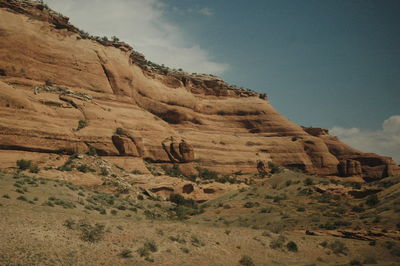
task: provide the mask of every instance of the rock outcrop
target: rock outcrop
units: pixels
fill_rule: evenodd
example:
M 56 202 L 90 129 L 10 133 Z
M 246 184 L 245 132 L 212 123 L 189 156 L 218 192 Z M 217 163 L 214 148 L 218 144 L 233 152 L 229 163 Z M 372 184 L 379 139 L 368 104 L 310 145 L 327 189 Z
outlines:
M 360 162 L 355 160 L 348 159 L 346 160 L 341 160 L 338 166 L 339 175 L 343 177 L 353 176 L 362 175 L 362 171 L 361 164 Z
M 69 23 L 67 18 L 39 4 L 25 1 L 2 0 L 0 7 L 0 153 L 15 150 L 31 152 L 72 154 L 85 152 L 91 147 L 95 148 L 98 155 L 122 157 L 134 156 L 159 162 L 182 163 L 195 163 L 200 166 L 224 173 L 239 171 L 250 173 L 258 173 L 257 161 L 272 162 L 277 166 L 301 169 L 309 173 L 325 175 L 345 175 L 360 174 L 364 177 L 379 178 L 399 172 L 398 166 L 389 158 L 354 150 L 328 134 L 327 130 L 303 128 L 291 122 L 276 111 L 270 104 L 266 95 L 234 87 L 212 75 L 193 75 L 180 71 L 171 71 L 148 61 L 125 43 L 105 40 L 89 36 Z M 122 128 L 133 135 L 118 136 L 114 134 L 117 128 Z M 352 162 L 346 164 L 345 171 L 338 171 L 343 160 Z M 76 130 L 80 120 L 86 121 L 86 127 Z M 161 140 L 175 136 L 176 140 L 165 143 Z

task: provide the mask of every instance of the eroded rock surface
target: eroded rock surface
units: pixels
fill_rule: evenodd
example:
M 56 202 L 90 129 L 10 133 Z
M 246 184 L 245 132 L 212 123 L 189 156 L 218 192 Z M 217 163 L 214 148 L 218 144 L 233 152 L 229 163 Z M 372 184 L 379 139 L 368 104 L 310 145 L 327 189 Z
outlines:
M 211 75 L 192 75 L 184 72 L 168 71 L 148 62 L 127 44 L 91 38 L 69 23 L 67 18 L 56 13 L 39 4 L 18 1 L 0 1 L 0 149 L 62 154 L 84 153 L 92 146 L 100 156 L 134 156 L 162 162 L 181 163 L 195 162 L 200 166 L 224 173 L 239 171 L 250 173 L 258 173 L 257 161 L 272 162 L 278 166 L 301 169 L 305 172 L 324 175 L 360 175 L 371 178 L 379 178 L 400 172 L 397 165 L 390 158 L 360 152 L 344 144 L 323 129 L 303 128 L 291 122 L 276 111 L 269 102 L 266 95 L 234 87 Z M 134 137 L 114 135 L 116 128 L 122 128 L 127 132 L 134 132 Z M 86 121 L 86 127 L 76 130 L 80 119 Z M 177 141 L 163 144 L 162 140 L 175 136 Z M 341 173 L 341 161 L 347 162 Z

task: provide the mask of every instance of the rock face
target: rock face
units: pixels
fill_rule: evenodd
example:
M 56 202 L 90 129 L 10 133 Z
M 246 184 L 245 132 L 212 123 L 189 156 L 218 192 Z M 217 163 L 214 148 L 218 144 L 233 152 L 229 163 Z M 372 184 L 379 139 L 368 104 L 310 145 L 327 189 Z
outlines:
M 341 160 L 338 166 L 339 175 L 343 177 L 354 176 L 358 175 L 362 175 L 362 169 L 361 164 L 360 162 L 355 160 L 348 159 L 346 160 Z
M 309 173 L 325 175 L 360 175 L 372 178 L 379 178 L 399 172 L 398 166 L 389 158 L 360 152 L 342 143 L 323 129 L 303 128 L 291 122 L 276 111 L 268 101 L 266 95 L 234 87 L 211 75 L 190 75 L 184 72 L 172 72 L 149 62 L 125 43 L 108 41 L 91 38 L 69 23 L 67 18 L 53 12 L 42 5 L 23 1 L 0 1 L 0 153 L 16 150 L 31 152 L 72 154 L 85 152 L 92 146 L 100 156 L 133 156 L 160 162 L 181 163 L 195 163 L 200 166 L 224 173 L 239 171 L 250 173 L 258 173 L 257 161 L 272 162 L 277 166 L 300 169 Z M 116 128 L 122 128 L 130 134 L 124 136 L 114 135 Z M 80 120 L 86 121 L 86 127 L 76 130 Z

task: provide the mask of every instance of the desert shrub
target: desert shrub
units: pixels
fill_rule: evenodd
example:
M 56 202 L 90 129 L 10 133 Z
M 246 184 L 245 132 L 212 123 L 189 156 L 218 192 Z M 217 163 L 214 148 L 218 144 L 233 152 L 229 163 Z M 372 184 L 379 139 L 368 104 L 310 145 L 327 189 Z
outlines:
M 136 175 L 143 174 L 140 170 L 135 169 L 135 171 L 134 169 L 131 173 Z
M 251 257 L 250 257 L 246 255 L 245 255 L 239 260 L 239 264 L 243 266 L 253 266 L 255 265 Z
M 27 160 L 21 159 L 22 160 L 18 160 L 17 159 L 16 164 L 20 170 L 27 170 L 31 168 L 32 166 L 32 162 L 31 160 Z
M 36 165 L 32 165 L 29 169 L 30 172 L 33 173 L 39 173 L 40 172 L 40 168 Z
M 271 213 L 272 211 L 272 209 L 270 208 L 262 208 L 260 211 L 260 213 Z
M 4 194 L 3 197 L 3 198 L 10 199 L 10 196 L 8 194 Z
M 48 79 L 45 81 L 45 85 L 47 86 L 51 86 L 50 87 L 54 85 L 52 81 Z
M 122 250 L 119 254 L 120 257 L 124 258 L 128 258 L 132 257 L 132 251 L 128 249 L 123 249 L 125 250 Z
M 400 247 L 393 241 L 387 241 L 383 243 L 384 247 L 388 249 L 393 256 L 397 256 L 400 257 Z
M 171 167 L 169 167 L 165 165 L 162 165 L 161 167 L 164 171 L 166 175 L 173 177 L 182 177 L 183 175 L 183 174 L 179 168 L 179 165 L 175 164 Z
M 276 239 L 271 241 L 270 246 L 273 249 L 279 249 L 283 248 L 283 246 L 286 240 L 286 239 L 287 238 L 282 235 L 281 235 Z
M 117 215 L 118 211 L 117 213 L 117 210 L 113 209 L 112 211 L 111 209 L 111 214 L 113 215 Z
M 309 178 L 306 178 L 303 182 L 305 186 L 308 186 L 313 185 L 313 180 L 312 179 L 308 177 Z
M 181 249 L 180 247 L 181 251 L 188 254 L 190 251 L 189 249 L 185 247 L 181 247 Z
M 23 195 L 19 196 L 18 195 L 17 200 L 25 201 L 28 201 L 26 197 Z
M 344 243 L 338 240 L 335 240 L 335 241 L 327 245 L 328 248 L 331 249 L 334 254 L 338 255 L 342 254 L 347 255 L 347 253 L 348 249 Z
M 104 176 L 108 176 L 110 174 L 109 170 L 105 167 L 101 167 L 100 171 L 100 175 Z
M 186 242 L 186 241 L 183 237 L 178 235 L 179 236 L 170 236 L 169 239 L 170 240 L 181 244 L 185 244 Z
M 118 127 L 115 132 L 116 135 L 118 135 L 122 136 L 126 134 L 125 130 L 122 128 Z
M 299 207 L 298 206 L 297 211 L 302 212 L 306 211 L 305 210 L 305 208 L 303 207 Z
M 191 241 L 192 245 L 198 247 L 205 246 L 205 243 L 198 238 L 197 236 L 193 235 L 191 237 Z
M 359 213 L 365 211 L 365 209 L 363 207 L 359 206 L 353 206 L 352 209 L 353 212 L 355 212 Z
M 362 262 L 358 259 L 355 259 L 351 260 L 349 264 L 353 266 L 361 266 L 362 264 Z
M 146 247 L 149 251 L 154 252 L 155 252 L 159 249 L 158 248 L 154 240 L 150 240 L 152 241 L 148 241 L 144 243 L 144 247 Z
M 172 194 L 169 199 L 172 202 L 178 205 L 182 205 L 186 206 L 193 207 L 196 205 L 195 201 L 192 199 L 186 199 L 182 196 L 178 194 Z
M 269 169 L 270 169 L 272 174 L 278 173 L 280 172 L 280 168 L 273 163 L 274 162 L 269 161 L 268 164 Z
M 379 203 L 379 199 L 377 195 L 375 194 L 368 196 L 365 203 L 369 206 L 371 207 L 375 206 Z
M 97 151 L 95 147 L 91 146 L 90 146 L 87 152 L 85 153 L 91 156 L 95 156 L 97 155 Z
M 85 164 L 81 164 L 81 165 L 77 167 L 77 171 L 78 170 L 81 172 L 86 173 L 90 172 L 94 172 L 96 171 Z
M 214 171 L 210 170 L 206 168 L 196 167 L 196 169 L 198 172 L 198 176 L 202 179 L 209 180 L 214 179 L 218 179 L 218 173 Z
M 298 248 L 296 243 L 292 241 L 291 241 L 289 242 L 288 242 L 286 246 L 289 251 L 296 252 L 298 251 Z
M 58 166 L 57 170 L 62 171 L 72 171 L 72 167 L 67 165 L 64 165 L 59 167 Z
M 76 222 L 72 219 L 68 218 L 70 219 L 67 219 L 65 220 L 63 225 L 68 228 L 70 229 L 74 229 L 74 228 L 76 224 Z
M 246 202 L 243 206 L 243 207 L 248 208 L 252 208 L 256 206 L 259 206 L 259 203 L 257 202 Z
M 85 128 L 87 125 L 87 121 L 85 120 L 79 120 L 77 130 L 79 130 Z
M 79 224 L 79 228 L 81 232 L 81 238 L 83 241 L 90 242 L 92 243 L 97 242 L 103 239 L 105 232 L 105 225 L 97 223 L 94 225 L 92 225 L 86 222 L 82 222 Z
M 71 202 L 70 201 L 57 198 L 53 200 L 53 202 L 55 205 L 62 206 L 64 208 L 69 209 L 76 208 L 76 206 Z

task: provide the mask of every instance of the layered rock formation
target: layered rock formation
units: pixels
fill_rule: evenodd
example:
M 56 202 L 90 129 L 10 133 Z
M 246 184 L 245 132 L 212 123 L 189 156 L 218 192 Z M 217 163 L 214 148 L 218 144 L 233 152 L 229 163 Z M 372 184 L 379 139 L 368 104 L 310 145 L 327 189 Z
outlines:
M 300 127 L 279 114 L 268 101 L 266 95 L 230 86 L 220 79 L 209 75 L 190 75 L 184 72 L 175 72 L 161 68 L 149 62 L 125 43 L 107 41 L 89 37 L 83 32 L 68 23 L 68 19 L 39 4 L 9 0 L 0 2 L 0 153 L 15 150 L 45 153 L 82 153 L 94 148 L 100 156 L 137 157 L 159 162 L 195 164 L 221 172 L 228 173 L 239 170 L 249 173 L 257 173 L 257 161 L 272 162 L 278 166 L 300 169 L 306 172 L 324 175 L 360 175 L 364 177 L 379 178 L 400 172 L 398 166 L 389 158 L 357 151 L 342 143 L 335 137 L 329 136 L 326 130 Z M 124 135 L 114 134 L 117 128 L 123 129 Z M 162 141 L 171 138 L 169 144 Z

